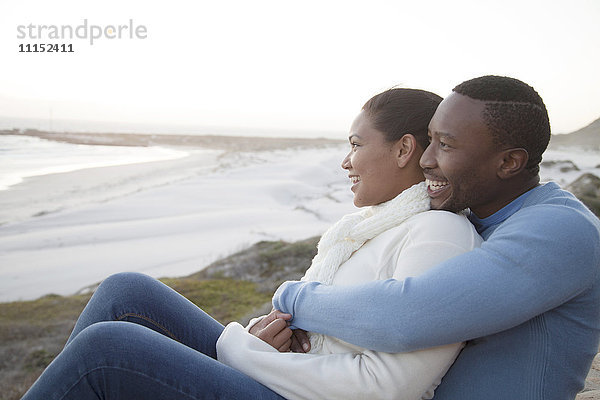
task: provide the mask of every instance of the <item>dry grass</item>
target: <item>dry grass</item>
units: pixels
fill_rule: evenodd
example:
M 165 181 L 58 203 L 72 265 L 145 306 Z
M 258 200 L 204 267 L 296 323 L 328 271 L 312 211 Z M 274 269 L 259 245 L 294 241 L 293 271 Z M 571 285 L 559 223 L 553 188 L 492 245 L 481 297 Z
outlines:
M 63 347 L 80 313 L 89 299 L 90 295 L 61 296 L 51 295 L 32 301 L 23 301 L 7 303 L 0 303 L 0 400 L 15 400 L 20 398 Z M 229 279 L 200 280 L 189 278 L 167 278 L 162 280 L 223 323 L 238 320 L 270 300 L 270 294 L 258 291 L 254 283 Z

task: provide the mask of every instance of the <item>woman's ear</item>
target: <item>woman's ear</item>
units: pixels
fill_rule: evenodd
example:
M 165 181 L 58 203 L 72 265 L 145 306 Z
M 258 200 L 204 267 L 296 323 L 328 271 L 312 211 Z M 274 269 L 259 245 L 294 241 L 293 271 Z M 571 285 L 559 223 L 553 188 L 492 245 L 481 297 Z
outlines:
M 397 165 L 401 168 L 406 167 L 415 154 L 417 147 L 417 143 L 415 137 L 411 134 L 404 134 L 400 140 L 398 140 L 394 146 L 394 150 L 396 154 L 397 161 Z
M 528 153 L 525 149 L 521 148 L 515 148 L 509 149 L 501 153 L 500 164 L 498 171 L 498 177 L 501 179 L 508 179 L 513 177 L 521 173 L 525 168 L 528 162 L 529 157 Z

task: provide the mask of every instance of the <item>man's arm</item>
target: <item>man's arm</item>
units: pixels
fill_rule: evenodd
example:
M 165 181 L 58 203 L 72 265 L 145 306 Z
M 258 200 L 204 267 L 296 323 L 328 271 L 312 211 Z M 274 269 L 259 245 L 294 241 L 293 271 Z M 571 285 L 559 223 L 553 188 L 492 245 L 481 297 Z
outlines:
M 273 299 L 274 308 L 293 315 L 292 325 L 300 328 L 333 336 L 357 345 L 379 351 L 402 352 L 464 341 L 508 329 L 566 302 L 589 288 L 597 278 L 600 261 L 600 237 L 598 227 L 582 214 L 566 207 L 556 206 L 534 206 L 519 211 L 496 230 L 480 248 L 453 258 L 431 269 L 420 276 L 399 281 L 395 280 L 378 281 L 350 287 L 328 286 L 313 282 L 286 282 L 277 291 Z

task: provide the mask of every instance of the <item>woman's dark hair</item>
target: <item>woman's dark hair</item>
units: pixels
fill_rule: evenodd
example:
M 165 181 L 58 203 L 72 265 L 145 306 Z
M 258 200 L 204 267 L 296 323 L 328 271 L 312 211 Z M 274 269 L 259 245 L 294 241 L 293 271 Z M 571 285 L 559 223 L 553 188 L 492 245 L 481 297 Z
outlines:
M 369 118 L 373 127 L 384 134 L 388 142 L 396 141 L 406 134 L 411 134 L 415 137 L 418 144 L 424 149 L 429 145 L 428 133 L 428 125 L 442 99 L 439 95 L 423 90 L 403 88 L 391 88 L 369 99 L 362 108 Z

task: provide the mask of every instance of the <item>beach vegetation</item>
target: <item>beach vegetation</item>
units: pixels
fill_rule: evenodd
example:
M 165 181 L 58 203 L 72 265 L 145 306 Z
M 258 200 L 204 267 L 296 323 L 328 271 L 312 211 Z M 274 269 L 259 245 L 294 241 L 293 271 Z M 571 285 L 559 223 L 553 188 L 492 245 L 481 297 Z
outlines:
M 282 241 L 260 242 L 247 249 L 212 264 L 202 271 L 183 278 L 161 278 L 162 282 L 176 290 L 225 325 L 232 321 L 247 322 L 249 318 L 269 311 L 271 295 L 280 281 L 299 278 L 304 272 L 316 252 L 317 237 L 292 243 Z M 91 297 L 91 293 L 67 296 L 47 295 L 35 300 L 0 303 L 0 400 L 15 400 L 20 398 L 63 347 L 73 328 L 77 318 Z

